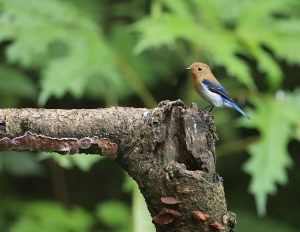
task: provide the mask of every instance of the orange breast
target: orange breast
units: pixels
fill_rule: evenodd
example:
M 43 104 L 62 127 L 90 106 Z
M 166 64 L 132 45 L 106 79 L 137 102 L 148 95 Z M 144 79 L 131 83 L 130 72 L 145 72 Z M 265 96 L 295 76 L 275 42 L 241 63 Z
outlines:
M 198 76 L 193 76 L 194 87 L 199 94 L 200 92 L 201 82 L 201 78 Z

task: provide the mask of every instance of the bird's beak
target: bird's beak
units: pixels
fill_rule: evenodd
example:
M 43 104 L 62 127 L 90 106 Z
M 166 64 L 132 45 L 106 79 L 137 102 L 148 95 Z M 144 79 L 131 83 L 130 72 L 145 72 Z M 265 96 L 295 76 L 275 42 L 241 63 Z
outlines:
M 191 67 L 187 67 L 186 70 L 192 70 L 192 68 Z

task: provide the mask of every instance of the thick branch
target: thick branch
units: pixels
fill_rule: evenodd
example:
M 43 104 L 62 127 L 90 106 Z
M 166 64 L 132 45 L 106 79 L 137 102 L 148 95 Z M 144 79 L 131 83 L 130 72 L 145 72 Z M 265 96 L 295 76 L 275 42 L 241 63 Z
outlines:
M 141 191 L 145 198 L 157 231 L 232 231 L 235 224 L 235 215 L 227 210 L 222 180 L 215 172 L 215 146 L 216 136 L 212 118 L 194 105 L 188 108 L 180 101 L 171 102 L 167 101 L 160 103 L 154 110 L 116 107 L 105 109 L 81 110 L 18 109 L 6 109 L 0 110 L 0 150 L 10 150 L 55 151 L 63 154 L 86 153 L 102 154 L 116 160 L 137 182 Z

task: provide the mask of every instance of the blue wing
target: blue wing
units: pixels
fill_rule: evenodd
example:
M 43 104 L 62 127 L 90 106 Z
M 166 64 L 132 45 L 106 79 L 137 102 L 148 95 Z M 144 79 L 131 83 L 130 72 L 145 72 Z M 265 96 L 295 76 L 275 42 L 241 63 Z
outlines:
M 220 95 L 229 100 L 233 102 L 235 102 L 225 89 L 221 85 L 217 83 L 213 83 L 210 81 L 206 79 L 205 78 L 202 82 L 210 91 Z
M 250 118 L 243 110 L 239 108 L 235 102 L 225 89 L 221 85 L 217 83 L 218 84 L 213 83 L 210 81 L 206 79 L 205 78 L 202 82 L 210 91 L 220 95 L 224 98 L 223 99 L 224 103 L 230 106 L 236 110 L 244 116 L 249 120 L 250 120 Z

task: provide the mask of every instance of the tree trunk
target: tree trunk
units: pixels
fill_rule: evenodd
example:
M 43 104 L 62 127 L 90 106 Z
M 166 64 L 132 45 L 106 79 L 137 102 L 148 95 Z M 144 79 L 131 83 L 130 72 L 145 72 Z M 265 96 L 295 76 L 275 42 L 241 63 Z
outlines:
M 187 107 L 180 101 L 163 101 L 155 109 L 113 107 L 105 109 L 76 110 L 42 109 L 0 109 L 0 150 L 5 151 L 10 150 L 21 151 L 25 150 L 36 151 L 51 151 L 63 154 L 85 153 L 90 154 L 100 154 L 116 160 L 137 182 L 147 204 L 157 231 L 178 231 L 182 232 L 201 231 L 232 231 L 236 223 L 235 214 L 227 210 L 222 179 L 215 171 L 216 160 L 215 153 L 215 143 L 217 139 L 213 120 L 210 114 L 198 109 L 194 103 L 191 107 Z

